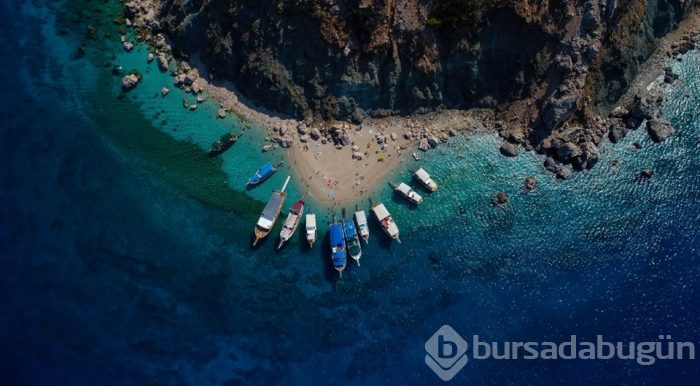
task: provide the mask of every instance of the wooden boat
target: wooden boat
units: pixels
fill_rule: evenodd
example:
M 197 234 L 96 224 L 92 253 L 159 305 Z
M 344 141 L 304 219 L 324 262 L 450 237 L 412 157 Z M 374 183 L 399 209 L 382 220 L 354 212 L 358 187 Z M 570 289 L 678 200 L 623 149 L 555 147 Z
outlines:
M 317 238 L 316 216 L 313 212 L 306 215 L 306 237 L 311 249 Z
M 370 200 L 371 209 L 376 218 L 384 232 L 391 238 L 401 243 L 399 236 L 399 230 L 395 222 L 385 206 L 381 203 L 373 206 L 371 199 Z
M 369 229 L 366 216 L 364 210 L 357 209 L 354 215 L 358 230 L 361 238 L 367 243 L 369 238 Z
M 247 185 L 257 185 L 263 182 L 276 172 L 283 163 L 283 160 L 273 165 L 271 162 L 268 162 L 258 169 L 255 174 L 248 179 Z
M 283 245 L 286 242 L 290 239 L 296 231 L 301 220 L 304 210 L 305 204 L 304 199 L 307 193 L 304 193 L 301 198 L 291 207 L 287 218 L 284 223 L 281 231 L 280 232 L 280 242 L 277 249 L 280 249 Z
M 242 134 L 240 134 L 237 136 L 230 132 L 220 137 L 217 141 L 213 143 L 211 148 L 208 154 L 211 157 L 213 157 L 223 153 L 236 143 Z
M 357 262 L 358 266 L 360 265 L 360 259 L 362 255 L 361 245 L 359 236 L 354 222 L 352 218 L 348 217 L 345 209 L 343 209 L 343 229 L 345 237 L 346 245 L 348 254 Z
M 339 223 L 335 222 L 335 215 L 334 220 L 330 227 L 330 232 L 331 256 L 334 268 L 338 271 L 341 278 L 342 278 L 342 273 L 345 268 L 347 263 L 346 254 L 346 246 L 343 231 L 343 226 Z
M 432 192 L 436 191 L 438 187 L 436 183 L 432 179 L 430 175 L 422 168 L 421 168 L 414 171 L 414 176 L 419 182 L 422 185 L 427 189 Z
M 417 193 L 408 185 L 404 183 L 400 183 L 399 185 L 391 184 L 391 185 L 396 192 L 410 202 L 417 205 L 423 202 L 422 197 Z
M 264 209 L 257 223 L 254 231 L 255 239 L 252 246 L 254 246 L 262 239 L 268 236 L 275 224 L 286 198 L 286 193 L 284 192 L 289 182 L 290 178 L 288 176 L 281 190 L 273 192 Z
M 421 157 L 415 152 L 413 153 L 412 154 L 412 155 L 415 161 L 420 161 L 421 159 Z

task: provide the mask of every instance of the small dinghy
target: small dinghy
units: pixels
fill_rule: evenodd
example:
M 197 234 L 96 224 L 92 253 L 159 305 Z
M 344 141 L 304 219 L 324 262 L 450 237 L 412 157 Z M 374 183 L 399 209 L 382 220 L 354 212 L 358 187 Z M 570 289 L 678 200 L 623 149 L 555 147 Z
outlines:
M 258 185 L 266 180 L 276 172 L 283 163 L 283 160 L 273 165 L 271 162 L 268 162 L 258 169 L 255 174 L 248 179 L 247 186 Z
M 412 203 L 417 205 L 423 202 L 422 197 L 417 193 L 408 185 L 404 183 L 398 185 L 392 184 L 393 189 L 407 200 Z
M 313 212 L 306 215 L 306 238 L 309 244 L 309 247 L 312 248 L 317 238 L 317 233 L 316 216 Z

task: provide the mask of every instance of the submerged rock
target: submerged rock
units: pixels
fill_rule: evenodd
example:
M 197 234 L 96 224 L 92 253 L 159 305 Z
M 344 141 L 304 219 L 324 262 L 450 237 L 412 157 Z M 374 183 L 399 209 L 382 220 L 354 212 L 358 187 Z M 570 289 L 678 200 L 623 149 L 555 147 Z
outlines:
M 652 119 L 647 122 L 647 130 L 650 137 L 654 142 L 658 143 L 665 140 L 672 135 L 675 131 L 671 123 L 665 120 L 661 119 Z
M 642 171 L 641 171 L 638 176 L 642 178 L 649 179 L 653 177 L 655 173 L 654 172 L 652 169 L 646 169 Z
M 493 197 L 492 198 L 492 204 L 496 206 L 501 206 L 507 203 L 509 199 L 509 195 L 505 192 L 499 192 Z

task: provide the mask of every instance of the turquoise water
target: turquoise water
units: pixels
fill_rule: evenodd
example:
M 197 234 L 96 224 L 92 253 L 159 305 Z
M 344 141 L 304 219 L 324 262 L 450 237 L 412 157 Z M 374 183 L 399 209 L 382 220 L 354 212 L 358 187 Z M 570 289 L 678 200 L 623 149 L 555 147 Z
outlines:
M 209 100 L 192 113 L 181 106 L 182 92 L 173 87 L 165 99 L 159 90 L 173 81 L 147 62 L 143 45 L 128 55 L 115 47 L 118 27 L 112 21 L 119 8 L 112 2 L 13 2 L 0 5 L 7 32 L 0 41 L 10 54 L 1 64 L 4 73 L 19 74 L 6 80 L 2 108 L 0 227 L 0 345 L 0 384 L 311 384 L 442 383 L 424 363 L 424 342 L 445 323 L 464 335 L 476 334 L 490 341 L 565 341 L 572 333 L 589 340 L 602 333 L 612 341 L 652 340 L 662 332 L 680 340 L 700 342 L 698 306 L 700 183 L 700 55 L 695 51 L 673 66 L 682 79 L 670 88 L 664 114 L 677 128 L 677 135 L 662 144 L 653 144 L 642 129 L 629 134 L 620 145 L 603 144 L 599 165 L 566 181 L 557 181 L 541 170 L 541 159 L 530 152 L 511 160 L 498 154 L 499 139 L 492 135 L 457 137 L 444 146 L 425 154 L 421 163 L 441 185 L 418 209 L 410 209 L 382 184 L 372 196 L 386 203 L 401 228 L 403 244 L 390 243 L 372 222 L 371 244 L 364 249 L 362 268 L 351 264 L 340 282 L 331 267 L 325 240 L 308 252 L 300 235 L 277 254 L 271 239 L 255 250 L 250 247 L 251 229 L 271 190 L 283 183 L 288 168 L 258 188 L 247 191 L 242 184 L 267 159 L 280 159 L 281 152 L 261 153 L 262 134 L 234 118 L 213 119 L 218 108 Z M 668 361 L 644 368 L 631 361 L 471 361 L 452 384 L 687 383 L 699 375 L 693 361 Z M 146 80 L 124 96 L 110 70 L 114 62 L 142 71 Z M 219 159 L 205 157 L 209 145 L 225 131 L 247 131 L 241 142 Z M 500 190 L 512 197 L 505 210 L 492 207 L 489 199 Z M 520 186 L 528 174 L 540 179 L 538 190 L 527 194 Z M 412 161 L 386 179 L 409 181 Z M 636 173 L 651 167 L 656 173 L 650 181 L 639 180 Z M 96 40 L 83 38 L 87 23 L 98 28 Z M 86 58 L 70 58 L 81 41 L 86 46 Z M 293 181 L 287 208 L 301 191 Z

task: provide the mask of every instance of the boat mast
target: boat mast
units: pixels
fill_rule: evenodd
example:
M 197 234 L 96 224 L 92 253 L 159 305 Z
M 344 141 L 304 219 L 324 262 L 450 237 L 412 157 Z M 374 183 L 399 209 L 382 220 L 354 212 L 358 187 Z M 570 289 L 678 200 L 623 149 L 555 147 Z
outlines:
M 280 192 L 284 192 L 285 191 L 287 187 L 291 177 L 289 176 L 288 176 L 281 190 L 280 191 Z

